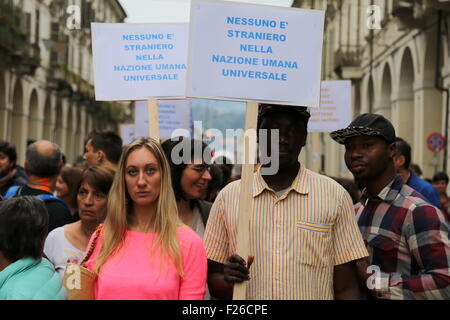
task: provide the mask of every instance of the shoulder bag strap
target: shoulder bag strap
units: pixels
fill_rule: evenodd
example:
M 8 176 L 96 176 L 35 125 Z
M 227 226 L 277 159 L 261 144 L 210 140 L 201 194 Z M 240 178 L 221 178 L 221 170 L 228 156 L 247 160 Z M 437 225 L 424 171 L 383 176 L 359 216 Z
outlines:
M 90 246 L 87 251 L 85 256 L 81 262 L 80 265 L 83 266 L 88 261 L 92 254 L 95 248 L 98 238 L 99 237 L 103 227 L 103 224 L 102 224 L 98 226 L 94 233 L 95 233 L 95 235 L 92 241 Z

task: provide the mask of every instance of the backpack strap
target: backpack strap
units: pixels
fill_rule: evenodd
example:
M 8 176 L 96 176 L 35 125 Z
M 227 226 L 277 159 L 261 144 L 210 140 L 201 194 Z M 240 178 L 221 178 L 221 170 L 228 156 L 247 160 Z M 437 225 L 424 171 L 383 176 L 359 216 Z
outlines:
M 52 201 L 56 201 L 63 205 L 70 213 L 70 210 L 67 204 L 63 200 L 52 195 L 46 194 L 40 194 L 36 196 L 38 198 L 45 202 Z
M 5 200 L 6 200 L 16 195 L 17 194 L 20 187 L 21 186 L 14 186 L 10 187 L 7 191 L 7 192 L 3 198 Z
M 34 196 L 45 202 L 52 201 L 56 201 L 63 205 L 70 213 L 70 210 L 67 204 L 61 199 L 49 194 L 41 194 Z M 6 200 L 19 194 L 20 194 L 20 190 L 21 186 L 13 186 L 8 189 L 6 195 L 2 199 Z

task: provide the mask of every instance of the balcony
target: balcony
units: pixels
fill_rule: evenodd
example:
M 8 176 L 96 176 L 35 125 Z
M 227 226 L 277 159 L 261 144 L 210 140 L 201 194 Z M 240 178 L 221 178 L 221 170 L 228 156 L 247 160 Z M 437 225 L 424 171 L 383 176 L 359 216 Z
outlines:
M 425 27 L 426 17 L 429 15 L 431 7 L 429 5 L 432 1 L 425 0 L 421 2 L 410 0 L 394 0 L 391 14 L 393 15 L 398 25 L 400 30 L 409 29 L 417 29 Z
M 421 8 L 422 6 L 421 11 L 427 13 L 431 11 L 439 10 L 447 12 L 450 12 L 450 0 L 423 0 L 422 3 Z
M 51 63 L 47 81 L 48 88 L 57 92 L 60 97 L 68 97 L 72 96 L 73 91 L 71 83 L 67 80 L 68 76 L 68 72 L 67 65 L 57 61 Z
M 412 0 L 395 0 L 393 1 L 392 10 L 392 15 L 398 17 L 398 16 L 402 17 L 407 16 L 413 16 L 414 10 L 414 1 Z
M 18 63 L 13 63 L 13 65 L 16 65 L 16 68 L 19 73 L 25 75 L 34 75 L 36 69 L 40 66 L 41 60 L 40 49 L 39 45 L 35 44 L 28 44 L 26 48 L 22 51 L 20 51 L 14 54 L 14 59 L 16 59 Z
M 356 45 L 344 45 L 335 51 L 334 56 L 334 72 L 342 78 L 345 79 L 356 79 L 361 77 L 362 75 L 360 67 L 361 63 L 362 51 L 361 47 Z
M 16 69 L 18 73 L 23 74 L 33 75 L 41 62 L 40 48 L 38 44 L 32 44 L 23 26 L 23 14 L 19 8 L 13 6 L 12 1 L 0 1 L 0 66 L 4 68 L 12 68 Z

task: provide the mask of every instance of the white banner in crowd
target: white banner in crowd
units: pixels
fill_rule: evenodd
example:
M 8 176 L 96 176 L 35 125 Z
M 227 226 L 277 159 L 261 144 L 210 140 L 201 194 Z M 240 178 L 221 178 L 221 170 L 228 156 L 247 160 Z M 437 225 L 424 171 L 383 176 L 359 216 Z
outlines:
M 351 81 L 347 80 L 343 81 L 323 81 L 321 88 L 321 97 L 319 109 L 313 110 L 311 112 L 311 117 L 308 124 L 308 132 L 331 132 L 348 126 L 352 119 L 351 100 Z
M 323 35 L 324 29 L 324 11 L 299 9 L 205 0 L 191 0 L 191 19 L 189 39 L 189 68 L 187 78 L 187 96 L 192 97 L 268 102 L 276 102 L 289 105 L 319 106 Z
M 92 23 L 92 38 L 96 100 L 144 100 L 152 98 L 185 97 L 187 61 L 188 31 L 188 24 L 181 23 L 175 24 L 135 24 L 113 23 Z
M 160 136 L 161 139 L 168 139 L 172 137 L 172 133 L 177 129 L 176 136 L 191 136 L 192 126 L 191 105 L 190 100 L 183 99 L 185 100 L 158 100 L 158 112 Z M 135 101 L 135 137 L 147 137 L 149 132 L 148 109 L 147 101 Z
M 134 124 L 123 124 L 121 125 L 120 126 L 120 131 L 122 140 L 124 145 L 130 144 L 135 138 L 135 128 Z

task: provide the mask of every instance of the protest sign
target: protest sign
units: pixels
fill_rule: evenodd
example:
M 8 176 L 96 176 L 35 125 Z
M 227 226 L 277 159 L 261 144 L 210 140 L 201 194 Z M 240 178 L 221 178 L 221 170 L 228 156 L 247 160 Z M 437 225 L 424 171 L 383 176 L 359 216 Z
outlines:
M 92 23 L 92 39 L 96 100 L 144 100 L 153 98 L 170 98 L 185 97 L 185 86 L 187 63 L 188 25 L 183 23 L 173 24 L 135 24 L 113 23 Z
M 161 139 L 170 139 L 174 131 L 177 135 L 181 135 L 181 130 L 184 131 L 184 135 L 188 134 L 190 137 L 191 127 L 192 127 L 191 106 L 190 100 L 183 99 L 185 100 L 158 100 L 158 109 L 159 135 Z M 148 107 L 147 101 L 135 101 L 135 136 L 137 137 L 148 136 L 149 132 Z
M 351 103 L 351 81 L 347 80 L 342 81 L 322 81 L 321 92 L 320 108 L 311 110 L 311 117 L 308 124 L 308 132 L 331 132 L 348 126 L 351 121 L 352 116 Z
M 253 169 L 255 161 L 254 154 L 256 143 L 256 131 L 258 108 L 258 101 L 288 105 L 299 105 L 318 108 L 320 97 L 320 86 L 324 21 L 324 11 L 297 9 L 206 0 L 191 0 L 191 19 L 189 37 L 189 69 L 187 75 L 187 96 L 213 99 L 247 101 L 247 109 L 244 142 L 244 159 L 242 172 L 237 235 L 237 254 L 247 260 L 249 253 L 249 214 L 253 211 L 252 190 Z M 246 299 L 246 281 L 234 285 L 233 299 Z
M 130 144 L 135 138 L 135 125 L 133 124 L 121 124 L 120 127 L 121 139 L 122 137 L 123 145 L 125 145 Z
M 313 107 L 319 107 L 323 35 L 324 25 L 324 11 L 288 8 L 205 0 L 191 0 L 191 20 L 189 38 L 189 68 L 187 76 L 187 95 L 191 97 L 239 100 L 244 101 L 275 102 L 287 105 L 299 105 Z

